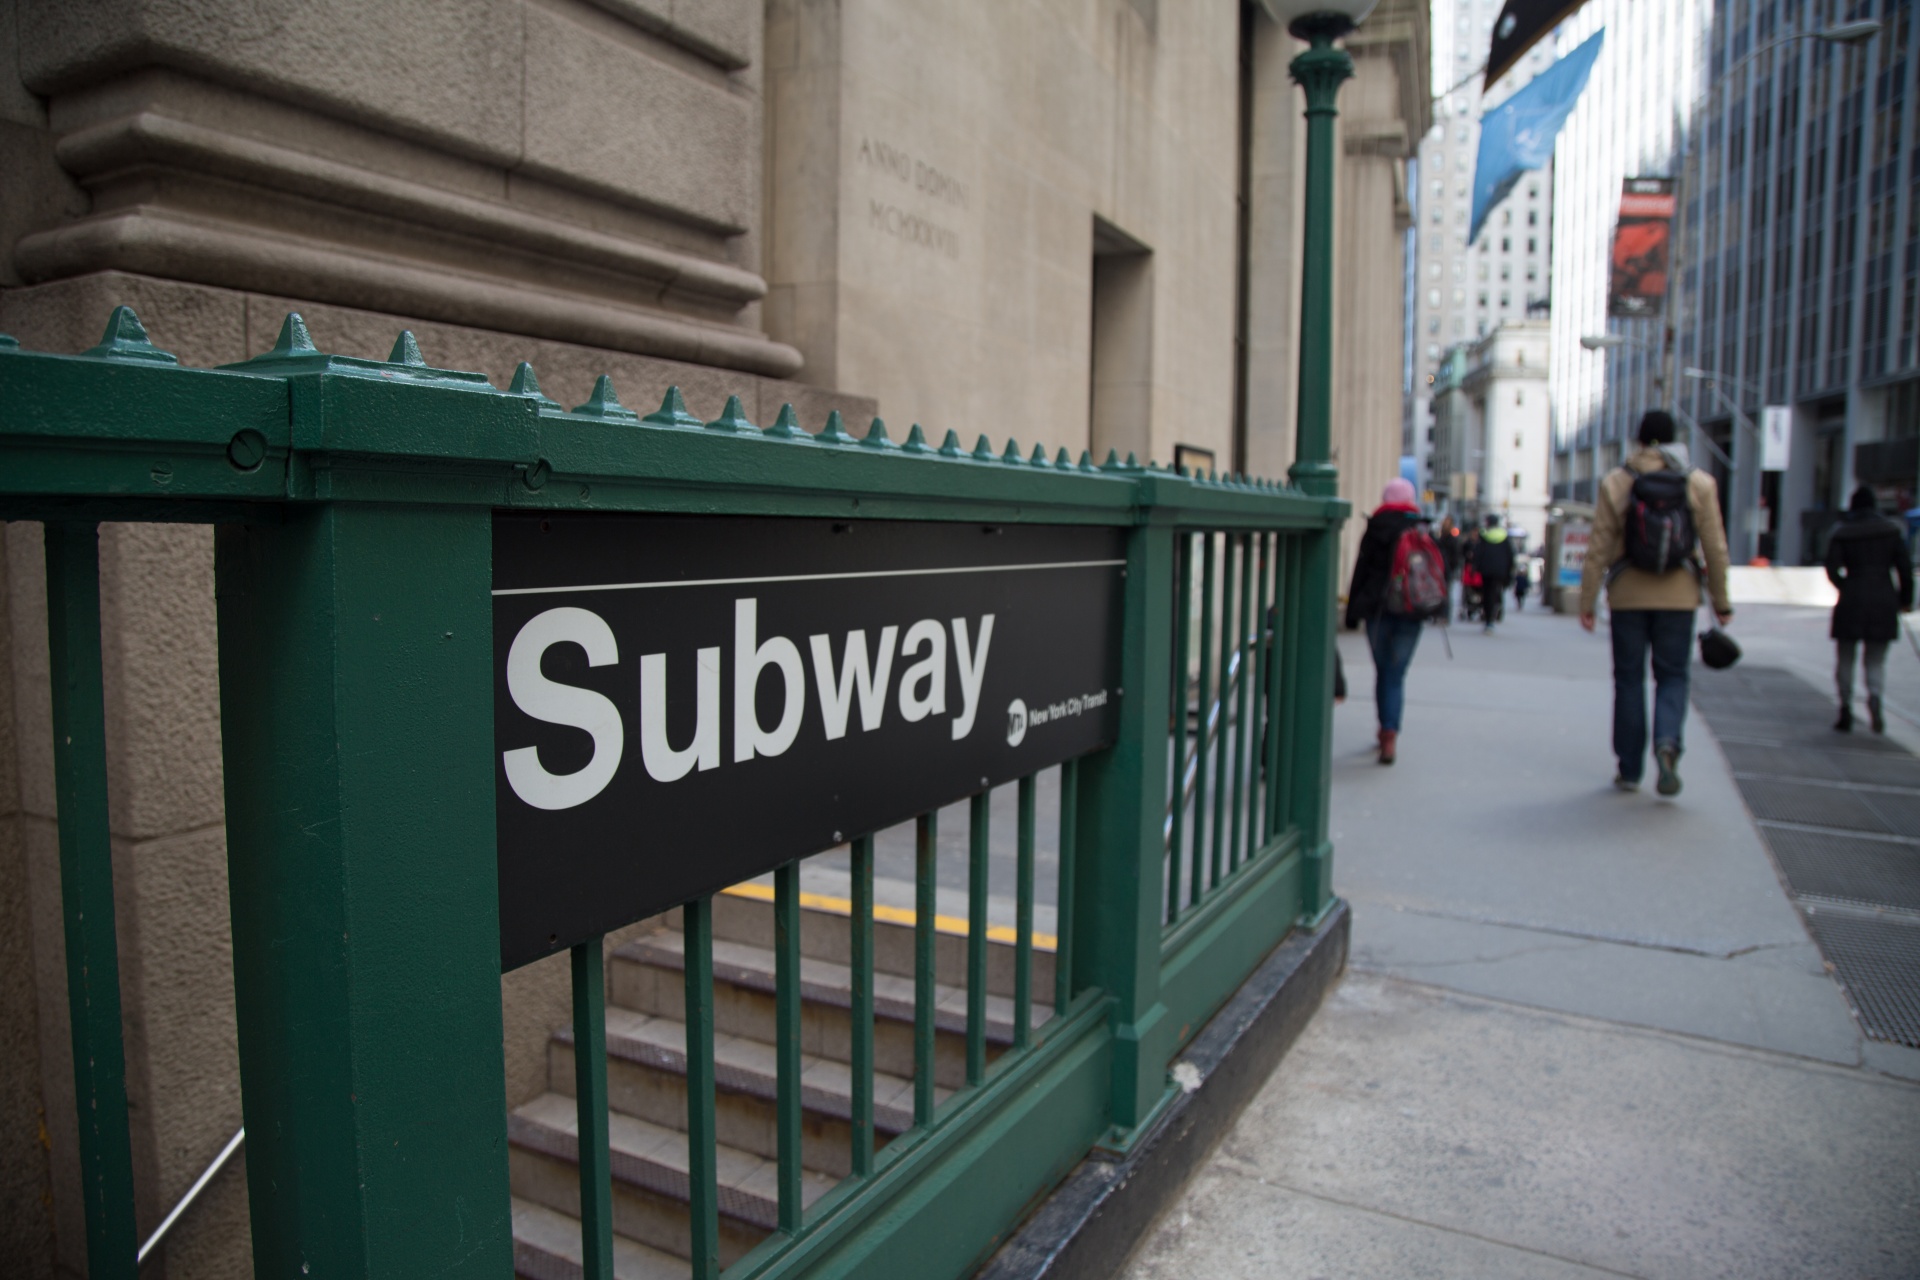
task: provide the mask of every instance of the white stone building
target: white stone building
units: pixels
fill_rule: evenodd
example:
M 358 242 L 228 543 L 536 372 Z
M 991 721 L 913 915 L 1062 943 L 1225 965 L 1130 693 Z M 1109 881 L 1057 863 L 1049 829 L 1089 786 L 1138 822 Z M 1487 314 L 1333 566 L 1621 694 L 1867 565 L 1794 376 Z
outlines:
M 1482 101 L 1483 79 L 1474 70 L 1484 62 L 1500 0 L 1435 0 L 1432 11 L 1433 81 L 1441 96 L 1434 106 L 1434 126 L 1421 143 L 1418 154 L 1416 244 L 1413 256 L 1413 391 L 1406 409 L 1405 452 L 1420 459 L 1422 481 L 1445 501 L 1449 469 L 1430 463 L 1435 425 L 1431 402 L 1443 355 L 1452 345 L 1478 340 L 1504 322 L 1522 320 L 1543 309 L 1550 295 L 1552 180 L 1550 168 L 1528 174 L 1489 215 L 1477 240 L 1469 244 L 1472 190 L 1482 114 L 1519 89 L 1554 60 L 1549 45 L 1542 43 L 1495 85 L 1490 99 Z

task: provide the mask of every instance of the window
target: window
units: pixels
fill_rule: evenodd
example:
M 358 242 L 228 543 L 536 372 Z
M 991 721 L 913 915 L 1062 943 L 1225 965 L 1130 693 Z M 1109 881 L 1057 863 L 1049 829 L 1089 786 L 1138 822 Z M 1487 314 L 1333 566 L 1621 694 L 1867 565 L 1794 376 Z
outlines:
M 1436 225 L 1444 225 L 1444 210 L 1436 206 L 1433 211 L 1432 216 L 1432 222 Z
M 1529 184 L 1528 193 L 1528 199 L 1538 199 L 1540 192 L 1539 184 Z
M 1538 271 L 1536 266 L 1530 262 L 1527 267 L 1526 278 L 1529 282 L 1537 281 L 1538 275 Z
M 1436 335 L 1440 332 L 1441 322 L 1441 318 L 1436 315 L 1429 318 L 1428 333 Z
M 1436 262 L 1430 265 L 1429 270 L 1430 279 L 1437 279 L 1441 278 L 1443 269 L 1440 263 Z
M 1438 359 L 1440 347 L 1436 344 L 1430 344 L 1427 350 L 1429 359 Z
M 1511 279 L 1511 263 L 1503 262 L 1500 268 L 1500 277 L 1503 282 Z
M 1453 274 L 1456 279 L 1465 279 L 1465 258 L 1457 256 L 1453 260 Z
M 1527 253 L 1532 254 L 1537 253 L 1538 249 L 1538 243 L 1537 238 L 1529 237 L 1527 243 Z
M 1478 266 L 1477 278 L 1483 282 L 1489 280 L 1489 265 L 1483 261 Z
M 1523 441 L 1521 433 L 1515 432 L 1513 447 L 1517 450 L 1523 448 Z
M 1455 306 L 1464 305 L 1465 299 L 1465 290 L 1456 288 L 1453 292 L 1453 299 Z
M 1533 227 L 1538 225 L 1538 211 L 1530 209 L 1528 212 L 1528 226 Z
M 1507 237 L 1502 237 L 1500 242 L 1501 252 L 1506 253 L 1511 252 L 1511 240 Z
M 1522 481 L 1521 474 L 1517 472 L 1513 474 L 1512 487 L 1515 491 L 1521 488 Z
M 1478 293 L 1477 303 L 1479 307 L 1484 308 L 1488 306 L 1489 295 L 1484 289 Z
M 1516 390 L 1515 397 L 1515 401 L 1516 407 L 1524 407 L 1524 390 Z M 1518 448 L 1520 443 L 1518 435 L 1516 434 L 1515 444 Z
M 1512 209 L 1503 210 L 1503 225 L 1512 225 Z
M 1429 290 L 1429 306 L 1432 308 L 1439 308 L 1441 301 L 1441 296 L 1440 291 L 1436 289 Z

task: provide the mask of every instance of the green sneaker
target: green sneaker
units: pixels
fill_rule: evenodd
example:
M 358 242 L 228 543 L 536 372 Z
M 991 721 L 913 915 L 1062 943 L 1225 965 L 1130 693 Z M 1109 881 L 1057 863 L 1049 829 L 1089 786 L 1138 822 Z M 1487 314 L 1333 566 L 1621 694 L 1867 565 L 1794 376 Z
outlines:
M 1659 774 L 1656 789 L 1658 794 L 1665 797 L 1677 796 L 1682 791 L 1682 782 L 1677 772 L 1677 764 L 1680 752 L 1676 745 L 1667 744 L 1656 748 L 1655 755 Z

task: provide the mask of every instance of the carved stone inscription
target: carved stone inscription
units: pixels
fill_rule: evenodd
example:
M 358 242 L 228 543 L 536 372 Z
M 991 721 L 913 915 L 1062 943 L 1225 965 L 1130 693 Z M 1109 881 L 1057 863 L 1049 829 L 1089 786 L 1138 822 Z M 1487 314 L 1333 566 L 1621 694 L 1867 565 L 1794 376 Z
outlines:
M 881 139 L 863 135 L 857 153 L 857 162 L 873 175 L 880 190 L 868 198 L 867 220 L 869 229 L 957 261 L 961 254 L 960 232 L 937 215 L 948 210 L 967 211 L 971 205 L 967 184 L 948 172 Z M 895 197 L 946 208 L 920 211 L 894 203 Z

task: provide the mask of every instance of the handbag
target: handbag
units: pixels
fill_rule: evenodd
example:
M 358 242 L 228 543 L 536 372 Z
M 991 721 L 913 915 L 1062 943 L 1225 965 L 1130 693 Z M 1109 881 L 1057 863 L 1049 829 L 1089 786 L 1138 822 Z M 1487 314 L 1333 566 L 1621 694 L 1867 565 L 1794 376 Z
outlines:
M 1698 635 L 1701 659 L 1705 666 L 1718 670 L 1732 667 L 1743 656 L 1740 647 L 1723 629 L 1716 625 Z

